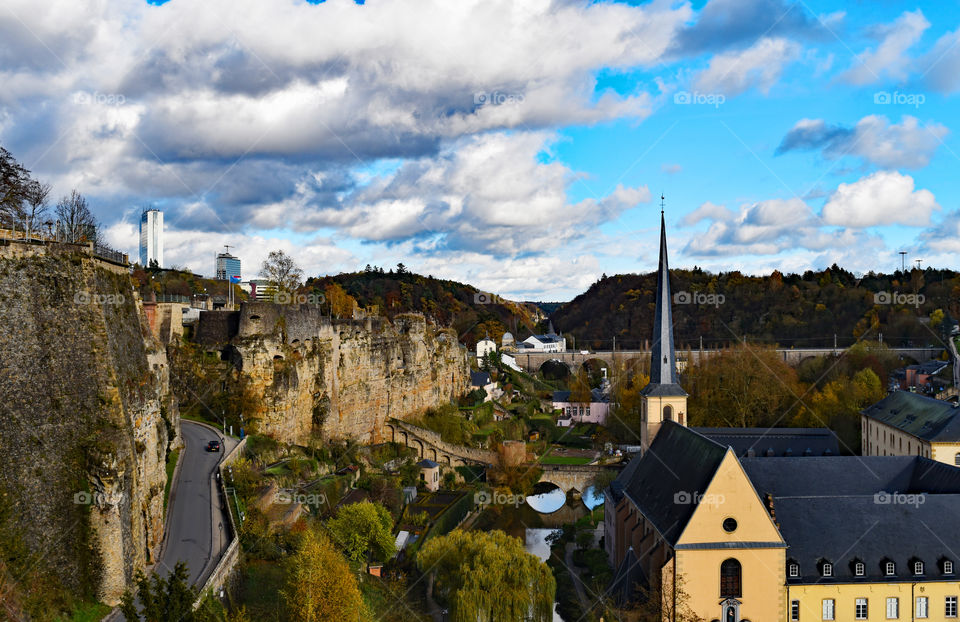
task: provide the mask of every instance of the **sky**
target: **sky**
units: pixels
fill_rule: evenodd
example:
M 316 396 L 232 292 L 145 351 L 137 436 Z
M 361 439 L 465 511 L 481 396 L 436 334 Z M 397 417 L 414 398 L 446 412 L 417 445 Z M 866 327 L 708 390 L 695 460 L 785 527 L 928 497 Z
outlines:
M 251 279 L 270 250 L 283 249 L 311 276 L 403 263 L 414 272 L 458 280 L 515 300 L 569 300 L 603 275 L 656 269 L 660 200 L 664 198 L 671 266 L 756 274 L 820 269 L 836 263 L 856 273 L 899 269 L 902 250 L 923 266 L 957 268 L 960 238 L 960 0 L 934 2 L 742 0 L 619 2 L 560 0 L 337 0 L 69 1 L 5 0 L 0 11 L 0 143 L 42 180 L 52 183 L 55 199 L 75 188 L 87 197 L 112 246 L 137 256 L 139 213 L 147 206 L 165 211 L 165 264 L 212 275 L 215 254 L 228 244 Z

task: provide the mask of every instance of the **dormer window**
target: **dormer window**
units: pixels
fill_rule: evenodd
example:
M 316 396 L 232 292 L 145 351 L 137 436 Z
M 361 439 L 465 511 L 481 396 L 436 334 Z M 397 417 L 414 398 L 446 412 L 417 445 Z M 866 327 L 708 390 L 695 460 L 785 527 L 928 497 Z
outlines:
M 865 563 L 858 561 L 854 565 L 854 575 L 860 577 L 865 576 Z
M 833 575 L 832 564 L 828 562 L 824 562 L 822 566 L 822 577 L 832 577 Z
M 954 570 L 953 565 L 953 561 L 945 559 L 942 562 L 942 570 L 943 574 L 947 574 L 948 575 L 953 574 Z
M 884 569 L 885 575 L 890 576 L 895 575 L 895 563 L 891 561 L 887 561 L 884 565 Z
M 788 576 L 792 578 L 799 577 L 799 565 L 796 563 L 788 563 Z
M 914 575 L 924 575 L 924 565 L 922 561 L 916 560 L 913 564 L 913 571 Z

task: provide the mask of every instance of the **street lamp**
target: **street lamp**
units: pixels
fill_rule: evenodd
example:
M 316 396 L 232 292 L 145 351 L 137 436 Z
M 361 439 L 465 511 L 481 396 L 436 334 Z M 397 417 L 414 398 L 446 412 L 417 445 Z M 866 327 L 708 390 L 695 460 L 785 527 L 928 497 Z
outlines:
M 218 527 L 219 525 L 219 549 L 221 552 L 223 548 L 222 543 L 222 537 L 223 525 L 222 521 L 220 521 Z

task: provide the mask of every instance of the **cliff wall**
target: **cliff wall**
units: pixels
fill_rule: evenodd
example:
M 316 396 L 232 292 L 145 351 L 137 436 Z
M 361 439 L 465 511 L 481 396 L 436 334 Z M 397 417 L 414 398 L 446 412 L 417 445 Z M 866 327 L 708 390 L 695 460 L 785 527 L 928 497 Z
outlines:
M 153 339 L 125 268 L 97 260 L 76 246 L 33 246 L 14 244 L 0 246 L 0 306 L 4 318 L 0 326 L 0 414 L 0 544 L 28 611 L 57 606 L 58 589 L 74 597 L 96 598 L 111 605 L 117 602 L 136 570 L 155 560 L 163 533 L 163 499 L 166 453 L 179 428 L 176 402 L 169 397 L 169 372 L 165 353 Z
M 418 314 L 400 315 L 390 322 L 385 319 L 340 320 L 323 317 L 318 306 L 247 303 L 231 315 L 216 312 L 202 313 L 197 335 L 209 345 L 220 340 L 221 357 L 234 367 L 233 382 L 260 399 L 247 401 L 252 411 L 243 416 L 256 419 L 259 430 L 287 442 L 306 444 L 311 437 L 348 438 L 372 443 L 385 441 L 384 424 L 389 417 L 404 419 L 457 397 L 469 389 L 469 369 L 467 353 L 451 330 L 438 328 Z

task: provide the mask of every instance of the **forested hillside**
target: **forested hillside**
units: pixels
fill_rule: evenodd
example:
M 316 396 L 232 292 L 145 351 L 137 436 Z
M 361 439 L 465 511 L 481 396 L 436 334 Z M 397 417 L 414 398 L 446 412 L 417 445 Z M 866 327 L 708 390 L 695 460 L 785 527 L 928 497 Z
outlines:
M 737 272 L 713 274 L 702 270 L 671 270 L 671 285 L 674 296 L 673 315 L 678 349 L 698 347 L 701 337 L 706 348 L 724 347 L 745 337 L 754 342 L 777 343 L 784 347 L 832 346 L 835 333 L 840 346 L 846 346 L 865 335 L 875 340 L 880 332 L 885 344 L 894 345 L 938 343 L 950 317 L 960 317 L 960 278 L 956 271 L 932 269 L 858 276 L 835 265 L 825 271 L 785 275 L 775 272 L 768 276 L 747 276 Z M 609 348 L 615 336 L 618 348 L 643 347 L 652 333 L 656 283 L 656 273 L 606 276 L 550 316 L 557 330 L 576 337 L 576 347 Z
M 520 339 L 541 328 L 546 315 L 532 303 L 517 303 L 499 298 L 467 284 L 420 275 L 407 271 L 401 263 L 396 269 L 385 270 L 369 266 L 363 271 L 308 279 L 304 290 L 322 291 L 329 298 L 336 297 L 336 289 L 330 286 L 336 284 L 360 306 L 377 311 L 390 317 L 407 312 L 420 312 L 445 326 L 454 327 L 462 342 L 470 345 L 487 335 L 499 343 L 503 333 L 509 331 Z

